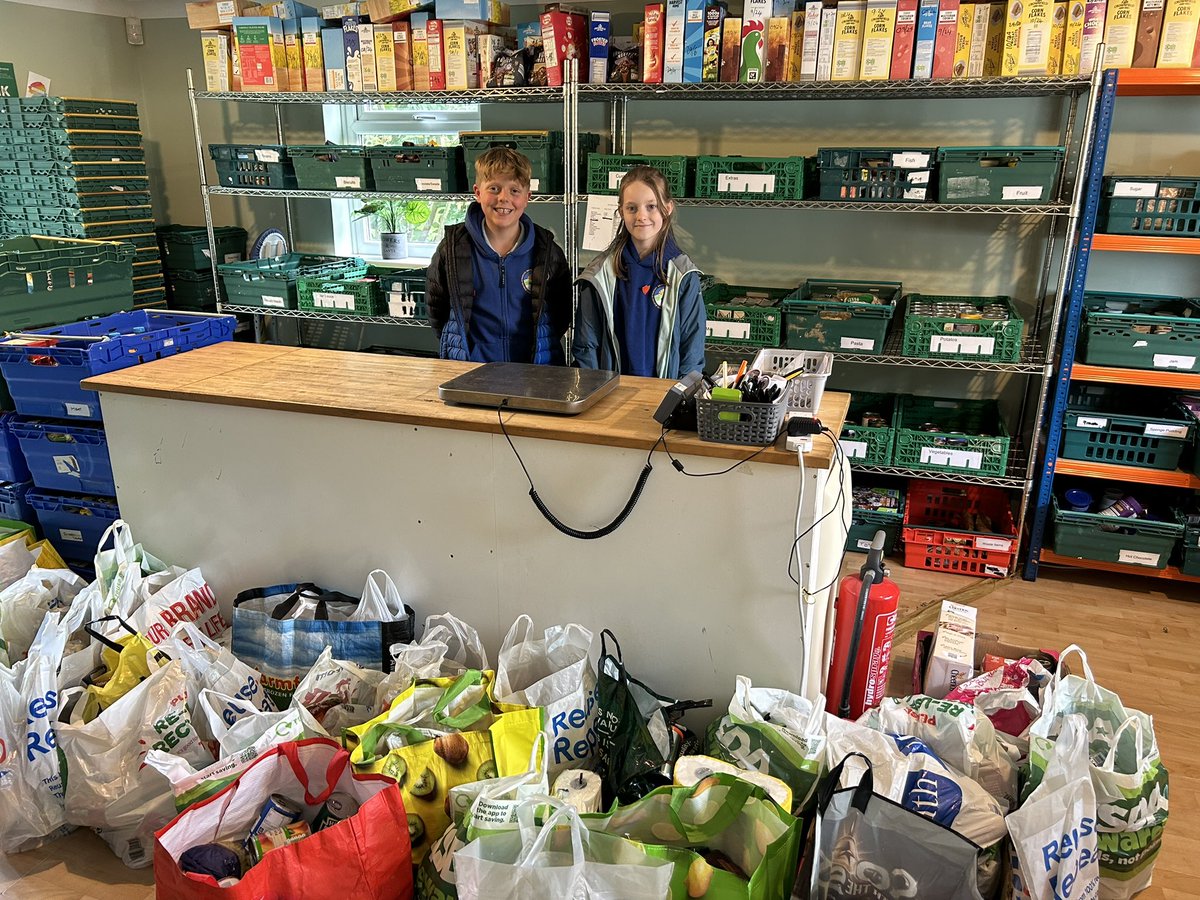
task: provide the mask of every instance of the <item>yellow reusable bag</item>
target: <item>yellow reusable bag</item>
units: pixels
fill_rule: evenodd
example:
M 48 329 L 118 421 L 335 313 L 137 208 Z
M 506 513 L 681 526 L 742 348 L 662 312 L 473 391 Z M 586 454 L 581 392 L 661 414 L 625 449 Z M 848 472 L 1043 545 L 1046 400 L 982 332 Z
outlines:
M 534 745 L 543 727 L 543 708 L 496 703 L 492 695 L 494 673 L 469 670 L 457 678 L 421 679 L 395 699 L 388 712 L 362 725 L 347 730 L 342 737 L 357 772 L 380 773 L 395 779 L 400 785 L 408 814 L 414 864 L 427 854 L 430 842 L 440 836 L 451 822 L 446 811 L 450 788 L 479 780 L 526 773 Z
M 115 703 L 151 674 L 148 654 L 156 652 L 154 645 L 142 635 L 136 633 L 122 620 L 120 624 L 130 632 L 118 638 L 104 637 L 91 627 L 94 623 L 89 623 L 84 629 L 95 638 L 105 644 L 101 657 L 103 670 L 94 674 L 80 702 L 81 721 L 85 723 L 92 721 L 104 710 Z

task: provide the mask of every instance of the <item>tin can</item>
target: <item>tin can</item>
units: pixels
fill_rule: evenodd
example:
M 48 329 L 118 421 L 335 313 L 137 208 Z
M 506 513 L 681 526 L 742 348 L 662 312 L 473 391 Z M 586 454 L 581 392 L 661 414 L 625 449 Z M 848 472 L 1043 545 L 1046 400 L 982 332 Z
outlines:
M 257 819 L 248 832 L 250 837 L 300 821 L 303 817 L 303 807 L 286 796 L 279 794 L 271 794 L 264 803 Z
M 313 822 L 313 832 L 319 831 L 332 826 L 356 814 L 359 809 L 359 804 L 354 798 L 342 792 L 333 792 L 318 812 Z
M 279 828 L 263 832 L 250 838 L 249 847 L 252 855 L 256 863 L 261 861 L 267 853 L 290 844 L 295 843 L 312 834 L 312 830 L 303 820 Z

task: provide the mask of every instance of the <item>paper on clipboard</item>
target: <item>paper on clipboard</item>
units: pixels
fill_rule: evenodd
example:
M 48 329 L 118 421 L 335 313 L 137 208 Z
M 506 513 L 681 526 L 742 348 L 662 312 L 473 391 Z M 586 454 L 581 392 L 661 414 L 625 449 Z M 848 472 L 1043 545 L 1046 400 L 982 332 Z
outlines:
M 619 197 L 615 195 L 606 195 L 588 194 L 587 198 L 583 236 L 581 246 L 582 250 L 602 251 L 606 249 L 614 237 L 620 220 L 618 210 Z

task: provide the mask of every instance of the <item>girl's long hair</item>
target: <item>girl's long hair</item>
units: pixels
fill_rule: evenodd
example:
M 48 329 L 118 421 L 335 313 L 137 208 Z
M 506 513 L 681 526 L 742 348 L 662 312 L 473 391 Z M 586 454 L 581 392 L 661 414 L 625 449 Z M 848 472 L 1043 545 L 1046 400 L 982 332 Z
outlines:
M 639 182 L 647 185 L 654 194 L 663 222 L 663 226 L 656 238 L 654 249 L 655 259 L 655 271 L 659 278 L 665 282 L 667 277 L 664 253 L 667 240 L 674 237 L 672 228 L 674 209 L 669 185 L 665 177 L 658 169 L 648 166 L 634 166 L 625 173 L 619 184 L 618 214 L 623 204 L 624 194 L 627 187 Z M 616 276 L 620 279 L 627 278 L 627 273 L 623 255 L 626 245 L 632 241 L 622 215 L 617 233 L 605 253 L 612 255 Z

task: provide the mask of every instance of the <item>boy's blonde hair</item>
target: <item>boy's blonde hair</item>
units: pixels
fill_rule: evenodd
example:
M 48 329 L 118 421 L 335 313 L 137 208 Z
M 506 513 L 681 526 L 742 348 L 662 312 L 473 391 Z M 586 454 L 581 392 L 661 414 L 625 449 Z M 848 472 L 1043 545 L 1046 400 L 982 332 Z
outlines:
M 493 147 L 486 151 L 475 160 L 476 185 L 481 185 L 489 181 L 513 179 L 528 189 L 531 182 L 531 163 L 526 156 L 508 147 Z

